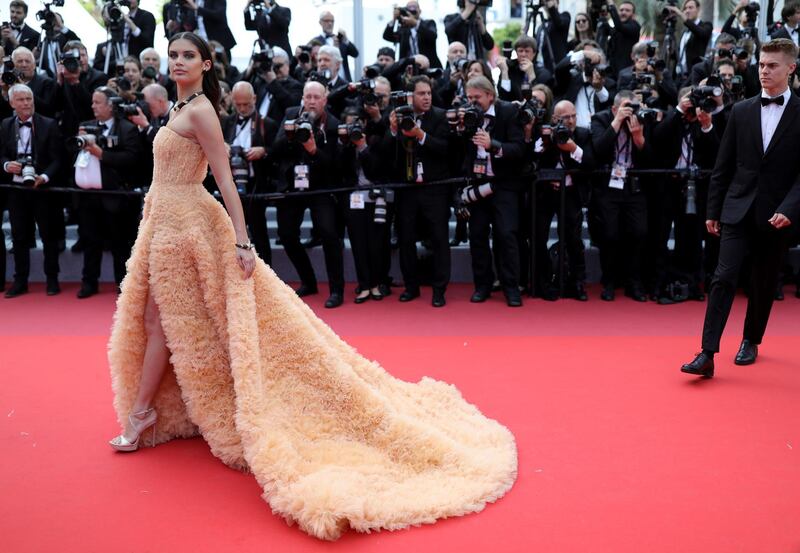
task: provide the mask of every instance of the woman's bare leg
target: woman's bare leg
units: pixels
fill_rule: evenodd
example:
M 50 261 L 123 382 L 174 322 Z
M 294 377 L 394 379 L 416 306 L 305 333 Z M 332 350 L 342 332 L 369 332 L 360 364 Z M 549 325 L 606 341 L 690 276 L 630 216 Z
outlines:
M 151 293 L 147 301 L 144 314 L 147 343 L 142 368 L 142 373 L 137 396 L 131 411 L 133 413 L 138 413 L 146 410 L 151 407 L 153 399 L 159 387 L 164 374 L 169 364 L 169 351 L 166 344 L 166 339 L 161 324 L 160 313 Z M 125 430 L 125 437 L 131 441 L 135 440 L 135 433 L 128 423 Z

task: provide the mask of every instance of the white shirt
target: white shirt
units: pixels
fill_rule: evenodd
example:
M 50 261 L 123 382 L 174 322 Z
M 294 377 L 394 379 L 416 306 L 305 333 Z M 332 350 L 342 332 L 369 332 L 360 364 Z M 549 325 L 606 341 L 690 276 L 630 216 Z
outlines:
M 491 160 L 491 156 L 489 154 L 482 146 L 478 146 L 477 149 L 476 157 L 482 159 L 487 159 L 487 176 L 491 177 L 494 176 Z M 483 119 L 482 129 L 486 129 L 489 123 L 489 116 L 495 117 L 495 106 L 491 105 L 484 115 L 484 121 Z
M 236 125 L 235 136 L 232 145 L 242 146 L 243 151 L 247 152 L 251 147 L 252 143 L 251 122 L 255 114 L 252 114 L 250 119 L 249 119 L 242 124 L 237 121 Z M 248 162 L 250 174 L 251 178 L 254 174 L 252 162 Z
M 415 55 L 419 54 L 418 35 L 418 30 L 420 23 L 418 19 L 417 25 L 410 29 L 410 55 Z
M 583 154 L 582 148 L 576 144 L 576 149 L 572 152 L 569 155 L 571 159 L 580 164 L 582 162 Z M 544 143 L 542 138 L 538 138 L 533 149 L 537 153 L 542 153 L 544 150 Z M 566 175 L 565 180 L 565 186 L 569 187 L 573 185 L 573 183 L 571 175 Z M 564 168 L 561 159 L 561 154 L 555 168 L 560 169 Z
M 204 0 L 197 0 L 196 3 L 198 9 L 196 17 L 197 25 L 196 33 L 200 36 L 206 40 L 208 40 L 206 29 L 204 24 L 204 20 L 203 16 L 199 12 L 199 8 L 204 7 Z
M 267 92 L 262 100 L 261 104 L 260 104 L 258 109 L 259 113 L 262 118 L 266 118 L 271 102 L 272 96 L 270 92 Z
M 32 151 L 32 132 L 30 127 L 19 126 L 19 138 L 17 144 L 17 151 L 18 155 L 30 155 Z M 21 174 L 15 174 L 11 180 L 15 183 L 23 183 L 23 179 Z M 32 122 L 32 118 L 27 121 Z
M 687 65 L 686 52 L 686 48 L 688 41 L 691 38 L 692 32 L 687 28 L 683 34 L 679 46 L 680 58 L 677 65 L 681 68 L 681 72 L 685 72 L 689 69 Z M 692 22 L 696 25 L 701 21 L 699 17 Z
M 584 82 L 582 88 L 578 91 L 575 104 L 577 119 L 577 126 L 589 129 L 591 126 L 591 117 L 595 112 L 594 97 L 596 96 L 600 102 L 604 102 L 608 101 L 609 93 L 605 86 L 598 92 L 594 89 L 584 75 Z
M 782 94 L 784 98 L 784 104 L 780 106 L 774 103 L 761 107 L 761 133 L 762 137 L 763 151 L 766 152 L 773 136 L 791 96 L 791 91 L 788 87 Z M 767 98 L 770 97 L 763 90 L 761 97 Z

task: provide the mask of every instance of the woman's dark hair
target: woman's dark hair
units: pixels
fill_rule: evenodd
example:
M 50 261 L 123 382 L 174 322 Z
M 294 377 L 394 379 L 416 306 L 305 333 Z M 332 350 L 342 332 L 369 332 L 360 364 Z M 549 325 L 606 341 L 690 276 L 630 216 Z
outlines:
M 481 68 L 482 73 L 494 86 L 494 82 L 491 70 L 487 63 L 483 60 L 476 59 L 469 62 L 466 68 L 466 73 L 469 73 L 470 68 L 475 64 L 479 64 Z
M 221 95 L 219 80 L 213 67 L 209 70 L 203 72 L 202 87 L 204 93 L 209 100 L 216 111 L 219 111 L 219 103 Z M 177 40 L 183 39 L 193 44 L 197 49 L 203 61 L 211 61 L 213 65 L 212 53 L 207 42 L 196 34 L 192 32 L 182 32 L 174 35 L 169 39 L 168 47 Z
M 581 36 L 577 26 L 577 22 L 578 18 L 582 17 L 586 19 L 588 23 L 587 31 L 591 38 L 594 36 L 594 26 L 592 20 L 587 13 L 583 12 L 579 12 L 575 14 L 574 32 L 574 36 L 575 40 L 579 41 L 583 40 Z

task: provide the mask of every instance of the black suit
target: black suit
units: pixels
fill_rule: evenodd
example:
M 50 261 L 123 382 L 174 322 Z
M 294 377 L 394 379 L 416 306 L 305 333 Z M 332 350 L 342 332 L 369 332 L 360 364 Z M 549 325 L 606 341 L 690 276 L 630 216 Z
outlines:
M 415 53 L 426 56 L 429 59 L 431 68 L 441 68 L 442 66 L 437 54 L 436 47 L 437 31 L 436 22 L 432 20 L 421 19 L 417 31 L 417 45 L 416 52 L 413 51 L 411 42 L 412 38 L 411 29 L 401 25 L 395 21 L 388 23 L 384 31 L 383 36 L 384 40 L 399 44 L 398 58 L 404 58 L 412 55 Z
M 521 85 L 527 80 L 527 74 L 520 69 L 518 60 L 508 60 L 508 72 L 511 89 L 510 92 L 498 85 L 498 95 L 501 100 L 510 101 L 516 101 L 522 99 Z M 537 84 L 543 84 L 554 89 L 554 78 L 552 72 L 539 63 L 534 63 L 534 69 L 535 77 L 533 81 L 528 83 L 531 87 Z
M 412 292 L 418 291 L 421 283 L 418 269 L 416 248 L 418 221 L 424 221 L 429 228 L 434 262 L 432 285 L 435 289 L 444 290 L 449 282 L 451 266 L 448 223 L 450 216 L 450 188 L 442 185 L 428 187 L 423 185 L 418 188 L 399 189 L 396 194 L 397 226 L 400 254 L 400 264 L 406 289 Z M 430 182 L 450 177 L 447 158 L 449 130 L 444 110 L 433 107 L 420 117 L 420 128 L 427 133 L 423 144 L 415 144 L 417 139 L 408 139 L 399 131 L 395 137 L 388 130 L 384 144 L 387 162 L 394 161 L 390 178 L 393 182 Z M 418 173 L 421 165 L 423 174 Z
M 713 26 L 711 22 L 707 21 L 700 21 L 696 23 L 693 21 L 685 21 L 685 32 L 690 34 L 684 47 L 683 52 L 676 52 L 678 63 L 683 53 L 686 61 L 685 73 L 689 72 L 694 64 L 701 60 L 705 55 L 713 30 Z M 683 34 L 678 41 L 678 45 L 682 44 Z
M 520 281 L 520 209 L 525 181 L 522 176 L 523 158 L 525 151 L 523 130 L 518 118 L 516 105 L 500 100 L 494 104 L 495 114 L 493 119 L 484 119 L 484 125 L 495 146 L 488 152 L 493 176 L 494 194 L 470 205 L 469 236 L 474 282 L 476 290 L 489 293 L 495 280 L 492 265 L 492 255 L 489 245 L 490 229 L 496 248 L 500 281 L 505 290 L 512 290 L 516 295 Z M 465 159 L 463 174 L 472 175 L 478 155 L 478 148 L 469 139 L 465 144 Z
M 141 52 L 146 48 L 153 47 L 156 25 L 155 16 L 150 12 L 139 7 L 132 18 L 133 22 L 140 30 L 139 36 L 134 36 L 131 32 L 128 39 L 128 55 L 138 58 Z
M 25 23 L 23 22 L 17 42 L 18 42 L 17 46 L 22 46 L 27 48 L 32 51 L 38 46 L 41 37 L 40 33 L 36 31 Z M 6 41 L 3 44 L 6 55 L 10 55 L 15 48 L 10 42 Z
M 30 246 L 35 242 L 34 231 L 37 224 L 43 242 L 44 260 L 44 272 L 48 278 L 57 278 L 59 270 L 59 241 L 63 236 L 63 217 L 58 199 L 50 195 L 23 190 L 11 190 L 8 196 L 8 204 L 14 250 L 15 272 L 14 281 L 27 284 L 30 270 Z M 56 185 L 60 176 L 63 145 L 57 122 L 53 119 L 35 113 L 30 120 L 32 124 L 30 147 L 28 151 L 33 157 L 37 175 L 47 174 L 49 181 L 44 187 Z M 0 134 L 2 147 L 1 166 L 18 159 L 17 117 L 8 117 L 0 125 Z
M 293 55 L 289 41 L 288 32 L 291 21 L 291 10 L 286 7 L 282 7 L 273 2 L 273 7 L 269 12 L 262 10 L 256 13 L 256 17 L 254 18 L 249 7 L 244 11 L 245 29 L 257 31 L 259 37 L 267 42 L 270 47 L 274 46 L 278 46 L 285 50 L 289 56 Z
M 719 261 L 711 286 L 703 333 L 703 350 L 719 352 L 719 343 L 734 297 L 739 274 L 745 256 L 749 251 L 753 257 L 753 271 L 743 337 L 758 345 L 763 337 L 773 301 L 781 258 L 788 242 L 788 229 L 776 230 L 767 222 L 775 213 L 783 213 L 795 226 L 800 220 L 800 158 L 797 154 L 797 145 L 800 140 L 800 99 L 791 93 L 782 116 L 765 152 L 763 148 L 761 129 L 762 109 L 758 97 L 744 101 L 733 107 L 720 148 L 709 189 L 707 219 L 720 221 L 722 228 Z
M 342 59 L 342 69 L 344 73 L 345 81 L 349 82 L 352 80 L 348 57 L 358 58 L 359 52 L 354 43 L 349 41 L 344 42 L 339 40 L 338 46 Z M 320 34 L 312 39 L 320 42 L 324 45 L 327 44 L 327 38 L 325 34 Z
M 302 97 L 303 85 L 298 81 L 290 77 L 282 80 L 276 79 L 269 83 L 257 76 L 250 80 L 256 92 L 256 105 L 259 110 L 268 93 L 270 96 L 270 102 L 267 111 L 267 116 L 275 121 L 280 121 L 283 119 L 287 109 L 291 107 L 296 107 L 300 105 Z
M 547 30 L 552 51 L 553 59 L 551 59 L 544 45 L 538 45 L 542 52 L 545 66 L 551 71 L 568 53 L 567 43 L 570 28 L 571 16 L 569 12 L 559 12 L 555 5 L 547 9 L 549 16 L 547 24 Z
M 641 25 L 633 19 L 628 19 L 625 23 L 620 20 L 616 6 L 612 5 L 609 6 L 609 12 L 614 22 L 615 26 L 608 40 L 608 55 L 609 63 L 616 76 L 620 70 L 633 64 L 631 57 L 631 52 L 634 45 L 639 41 L 641 29 Z
M 486 59 L 488 52 L 494 48 L 494 41 L 491 35 L 488 31 L 480 35 L 474 14 L 465 21 L 462 17 L 460 13 L 448 14 L 444 19 L 445 31 L 449 43 L 457 41 L 465 45 L 469 54 L 470 48 L 470 41 L 474 41 L 475 59 Z
M 798 32 L 800 32 L 800 26 L 795 29 L 791 29 L 792 33 L 790 35 L 790 29 L 785 23 L 770 33 L 770 38 L 773 40 L 778 38 L 782 38 L 786 39 L 791 40 L 797 44 L 797 42 L 794 37 L 796 37 Z
M 226 118 L 222 124 L 223 135 L 226 143 L 232 144 L 239 132 L 249 132 L 251 148 L 263 147 L 269 152 L 278 130 L 278 124 L 272 119 L 262 119 L 256 110 L 247 121 L 240 121 L 237 113 Z M 265 211 L 268 203 L 263 200 L 256 200 L 249 196 L 242 199 L 246 222 L 258 254 L 267 264 L 271 264 L 271 249 L 268 235 Z M 250 194 L 267 192 L 271 191 L 269 169 L 270 160 L 268 155 L 264 158 L 251 162 L 253 174 L 249 180 L 246 191 Z
M 662 75 L 662 79 L 656 85 L 656 90 L 658 94 L 658 98 L 657 102 L 653 107 L 664 110 L 677 104 L 678 100 L 677 96 L 678 89 L 670 72 L 665 71 Z M 637 88 L 635 81 L 634 65 L 620 70 L 617 80 L 617 90 L 633 90 Z
M 35 106 L 39 113 L 46 116 L 51 117 L 55 115 L 55 111 L 54 101 L 56 98 L 56 81 L 46 76 L 36 72 L 31 80 L 26 85 L 31 88 L 33 93 Z
M 125 274 L 125 263 L 129 255 L 137 224 L 137 220 L 131 220 L 131 201 L 124 196 L 109 194 L 81 194 L 79 203 L 81 240 L 85 243 L 84 256 L 83 281 L 90 285 L 96 285 L 100 276 L 104 238 L 110 238 L 115 280 L 119 285 Z M 140 140 L 136 126 L 124 119 L 115 119 L 113 128 L 110 134 L 117 137 L 117 144 L 108 148 L 104 148 L 100 166 L 103 190 L 123 190 L 129 187 L 129 177 L 135 170 L 140 151 Z M 83 125 L 97 125 L 96 119 L 81 124 Z
M 197 15 L 202 17 L 208 40 L 215 40 L 221 43 L 226 50 L 229 61 L 231 58 L 231 50 L 237 43 L 228 25 L 226 16 L 227 4 L 226 0 L 205 0 L 203 7 L 198 8 Z
M 300 242 L 300 230 L 305 210 L 310 209 L 315 233 L 322 241 L 330 292 L 342 294 L 344 289 L 343 247 L 337 228 L 337 197 L 333 194 L 321 194 L 305 197 L 291 197 L 291 192 L 288 197 L 280 201 L 277 206 L 278 233 L 287 255 L 294 265 L 303 284 L 313 288 L 317 287 L 317 280 L 307 253 Z M 272 153 L 278 165 L 278 178 L 282 189 L 294 190 L 295 166 L 308 165 L 309 190 L 332 189 L 340 184 L 338 165 L 339 148 L 338 139 L 338 120 L 328 112 L 322 129 L 316 122 L 314 133 L 317 149 L 312 157 L 301 144 L 288 141 L 282 122 L 275 140 Z M 292 107 L 287 110 L 284 120 L 296 118 L 302 108 Z

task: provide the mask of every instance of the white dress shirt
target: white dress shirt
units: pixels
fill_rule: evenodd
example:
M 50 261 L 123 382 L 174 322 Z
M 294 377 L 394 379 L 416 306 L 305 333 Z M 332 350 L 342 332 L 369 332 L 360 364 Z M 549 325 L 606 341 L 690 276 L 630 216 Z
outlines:
M 791 97 L 791 90 L 787 87 L 785 91 L 781 94 L 784 98 L 784 105 L 771 104 L 761 107 L 761 133 L 762 137 L 763 151 L 766 152 L 777 127 L 788 103 Z M 769 97 L 763 90 L 761 97 Z

